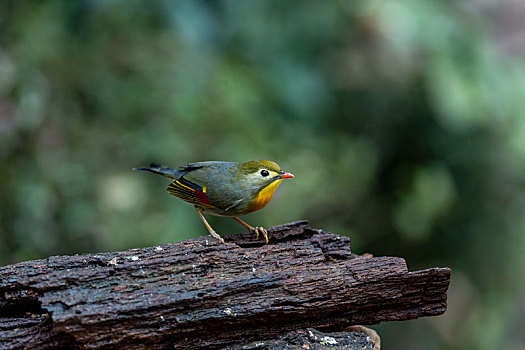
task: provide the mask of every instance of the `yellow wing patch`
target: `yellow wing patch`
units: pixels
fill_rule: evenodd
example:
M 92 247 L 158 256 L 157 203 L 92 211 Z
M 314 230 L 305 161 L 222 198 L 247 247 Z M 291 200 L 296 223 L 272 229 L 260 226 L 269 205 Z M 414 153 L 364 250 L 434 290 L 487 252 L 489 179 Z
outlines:
M 189 203 L 211 207 L 213 207 L 209 201 L 208 197 L 206 194 L 206 186 L 202 187 L 196 184 L 181 177 L 173 182 L 168 186 L 167 191 L 171 194 Z

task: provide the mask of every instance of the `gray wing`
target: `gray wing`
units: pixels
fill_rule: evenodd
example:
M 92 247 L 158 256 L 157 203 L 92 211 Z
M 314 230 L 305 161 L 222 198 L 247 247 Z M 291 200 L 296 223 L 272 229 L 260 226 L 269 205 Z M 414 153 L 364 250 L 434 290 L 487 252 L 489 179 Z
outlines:
M 209 161 L 201 162 L 191 163 L 184 166 L 179 167 L 180 171 L 180 176 L 203 187 L 208 186 L 211 178 L 216 177 L 223 172 L 228 170 L 233 171 L 237 163 L 231 162 Z
M 189 164 L 183 169 L 192 169 L 183 175 L 184 178 L 201 186 L 206 186 L 206 194 L 211 204 L 218 209 L 215 213 L 223 215 L 230 215 L 247 203 L 246 192 L 239 184 L 233 182 L 235 172 L 239 163 L 231 162 L 212 162 L 202 162 Z M 220 189 L 213 185 L 218 182 L 212 180 L 220 178 Z

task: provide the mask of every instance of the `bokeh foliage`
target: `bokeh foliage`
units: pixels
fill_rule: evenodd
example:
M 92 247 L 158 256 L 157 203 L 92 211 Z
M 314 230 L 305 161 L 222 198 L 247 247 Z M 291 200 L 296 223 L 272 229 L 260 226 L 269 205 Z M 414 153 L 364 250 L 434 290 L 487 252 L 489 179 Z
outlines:
M 307 218 L 313 226 L 351 235 L 354 252 L 404 256 L 412 269 L 446 265 L 454 268 L 447 313 L 440 317 L 378 326 L 386 349 L 524 349 L 525 288 L 523 279 L 525 242 L 525 63 L 522 52 L 503 47 L 497 24 L 504 20 L 491 7 L 426 0 L 370 1 L 82 1 L 0 1 L 0 265 L 52 255 L 115 250 L 177 241 L 207 233 L 191 207 L 167 195 L 165 179 L 131 171 L 152 161 L 174 166 L 200 160 L 228 160 L 273 159 L 297 177 L 281 186 L 269 207 L 246 218 L 253 224 L 267 226 Z M 238 232 L 243 229 L 231 220 L 211 217 L 210 222 L 220 232 Z

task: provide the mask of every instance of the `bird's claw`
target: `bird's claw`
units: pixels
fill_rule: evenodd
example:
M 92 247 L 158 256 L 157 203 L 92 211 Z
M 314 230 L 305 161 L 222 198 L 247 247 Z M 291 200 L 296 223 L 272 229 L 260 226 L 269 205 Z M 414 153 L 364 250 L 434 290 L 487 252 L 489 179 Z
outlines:
M 265 244 L 268 244 L 269 240 L 268 238 L 268 234 L 267 230 L 263 227 L 251 227 L 250 229 L 251 231 L 256 233 L 256 239 L 259 239 L 259 233 L 261 233 L 265 239 Z
M 211 235 L 212 236 L 222 243 L 225 243 L 224 239 L 218 234 L 214 231 L 209 231 Z

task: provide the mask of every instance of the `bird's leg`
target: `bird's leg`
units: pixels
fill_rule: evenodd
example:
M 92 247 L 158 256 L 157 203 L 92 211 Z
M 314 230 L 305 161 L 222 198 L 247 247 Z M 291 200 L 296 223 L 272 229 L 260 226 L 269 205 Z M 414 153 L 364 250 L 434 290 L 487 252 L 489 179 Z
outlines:
M 205 218 L 201 210 L 196 207 L 195 208 L 199 216 L 205 225 L 211 235 L 221 242 L 224 243 L 224 239 L 218 234 L 217 234 L 209 224 Z
M 269 241 L 267 230 L 263 227 L 253 227 L 237 217 L 232 217 L 234 220 L 238 222 L 242 225 L 250 230 L 251 232 L 255 232 L 256 233 L 256 237 L 258 240 L 259 236 L 259 233 L 261 233 L 265 239 L 267 245 Z

